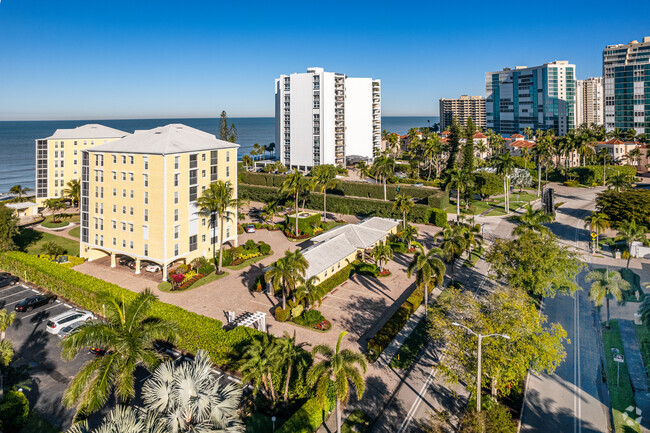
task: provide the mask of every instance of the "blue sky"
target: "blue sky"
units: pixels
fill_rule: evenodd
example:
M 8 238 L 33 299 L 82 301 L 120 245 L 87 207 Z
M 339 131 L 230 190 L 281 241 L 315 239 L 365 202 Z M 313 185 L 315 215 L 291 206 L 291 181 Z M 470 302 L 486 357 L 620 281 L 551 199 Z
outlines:
M 364 1 L 330 2 L 274 2 L 199 0 L 0 0 L 0 120 L 177 117 L 216 117 L 223 108 L 233 117 L 274 115 L 273 81 L 278 75 L 304 71 L 312 65 L 354 76 L 381 78 L 384 115 L 437 115 L 439 98 L 470 94 L 484 95 L 484 72 L 517 65 L 535 65 L 554 60 L 568 60 L 576 65 L 578 78 L 601 75 L 601 53 L 606 44 L 625 43 L 649 34 L 650 1 L 617 1 L 615 18 L 606 12 L 613 2 L 591 1 L 500 2 L 496 1 L 394 2 Z

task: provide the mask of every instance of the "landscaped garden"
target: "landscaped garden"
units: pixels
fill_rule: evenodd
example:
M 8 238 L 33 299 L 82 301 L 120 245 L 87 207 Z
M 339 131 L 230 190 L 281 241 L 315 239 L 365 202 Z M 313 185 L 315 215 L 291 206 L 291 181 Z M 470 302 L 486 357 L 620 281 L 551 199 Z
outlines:
M 66 254 L 74 256 L 79 256 L 79 241 L 60 236 L 50 233 L 41 232 L 30 228 L 21 228 L 18 234 L 14 239 L 14 241 L 19 249 L 30 254 L 37 254 L 46 253 L 45 248 L 46 244 L 49 242 L 55 243 L 61 247 L 63 251 L 61 254 Z
M 44 220 L 39 224 L 45 228 L 54 229 L 61 228 L 69 226 L 72 223 L 77 223 L 81 220 L 79 214 L 62 214 L 50 215 L 46 216 Z
M 164 292 L 179 292 L 189 290 L 226 276 L 227 273 L 215 274 L 215 267 L 206 258 L 200 257 L 195 259 L 189 264 L 181 264 L 169 272 L 167 281 L 162 282 L 158 284 L 158 289 Z
M 252 240 L 248 240 L 245 244 L 225 250 L 223 253 L 222 263 L 224 267 L 235 270 L 239 270 L 258 262 L 273 254 L 270 245 L 263 242 L 256 242 Z

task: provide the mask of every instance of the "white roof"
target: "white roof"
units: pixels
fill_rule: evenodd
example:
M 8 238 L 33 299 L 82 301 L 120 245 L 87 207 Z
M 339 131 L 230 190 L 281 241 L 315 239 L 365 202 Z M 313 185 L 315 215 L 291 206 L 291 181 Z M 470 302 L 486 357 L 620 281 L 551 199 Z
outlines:
M 302 251 L 303 255 L 309 264 L 308 268 L 306 272 L 305 278 L 309 278 L 322 272 L 357 251 L 357 248 L 349 242 L 348 238 L 343 234 L 339 234 L 325 242 L 314 245 Z
M 389 230 L 398 225 L 398 221 L 390 219 L 377 217 L 373 217 L 357 224 L 342 225 L 313 238 L 312 241 L 317 242 L 326 242 L 342 234 L 346 236 L 348 242 L 356 248 L 368 248 L 386 236 Z
M 182 124 L 171 124 L 149 130 L 137 132 L 124 138 L 89 148 L 88 152 L 115 152 L 126 153 L 159 154 L 163 155 L 240 147 L 238 144 L 217 139 L 214 135 Z
M 19 203 L 8 203 L 4 205 L 8 208 L 10 208 L 16 210 L 20 210 L 30 208 L 38 205 L 34 202 L 21 202 Z
M 48 139 L 90 139 L 113 138 L 120 138 L 129 135 L 129 133 L 98 124 L 85 124 L 87 125 L 80 126 L 73 129 L 57 129 L 52 136 L 45 138 Z

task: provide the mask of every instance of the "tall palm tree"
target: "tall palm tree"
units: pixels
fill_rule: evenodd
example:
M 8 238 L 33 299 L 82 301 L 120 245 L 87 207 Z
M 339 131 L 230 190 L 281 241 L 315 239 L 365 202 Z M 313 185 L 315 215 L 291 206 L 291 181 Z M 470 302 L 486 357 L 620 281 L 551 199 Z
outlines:
M 324 210 L 323 214 L 325 219 L 327 219 L 326 201 L 327 193 L 327 189 L 332 189 L 338 187 L 340 183 L 336 177 L 337 173 L 336 167 L 332 165 L 320 165 L 322 166 L 317 166 L 316 175 L 314 179 L 314 184 L 323 195 L 323 206 Z
M 272 377 L 273 373 L 277 371 L 278 365 L 275 358 L 274 351 L 274 342 L 272 338 L 269 334 L 263 334 L 261 339 L 253 339 L 244 354 L 240 368 L 243 375 L 243 382 L 252 384 L 254 396 L 261 389 L 268 398 L 274 403 L 277 399 L 277 395 L 273 385 Z
M 457 221 L 460 221 L 460 202 L 461 192 L 464 194 L 467 185 L 468 177 L 468 173 L 457 168 L 453 168 L 449 173 L 449 177 L 448 182 L 446 188 L 448 190 L 452 188 L 456 189 L 456 199 Z
M 505 204 L 505 211 L 507 215 L 510 214 L 510 202 L 509 198 L 510 186 L 510 179 L 513 171 L 515 167 L 514 159 L 510 156 L 510 152 L 506 151 L 505 153 L 497 156 L 494 161 L 495 166 L 498 174 L 502 175 L 504 180 Z
M 537 141 L 535 146 L 532 151 L 533 155 L 535 156 L 537 164 L 538 178 L 538 197 L 541 196 L 541 181 L 542 165 L 546 166 L 546 175 L 548 178 L 548 162 L 550 158 L 550 152 L 549 141 L 545 138 L 546 136 L 542 130 L 538 130 L 536 134 Z
M 422 287 L 424 291 L 424 304 L 426 309 L 428 306 L 428 291 L 431 283 L 434 287 L 439 286 L 443 283 L 446 267 L 442 260 L 438 256 L 442 251 L 438 248 L 433 248 L 427 252 L 420 244 L 419 249 L 415 254 L 407 269 L 407 275 L 410 279 L 411 275 L 415 275 L 417 287 Z M 425 311 L 425 320 L 427 315 Z
M 624 240 L 628 247 L 628 256 L 626 268 L 630 268 L 629 267 L 631 256 L 631 246 L 634 241 L 643 242 L 647 239 L 646 238 L 647 231 L 645 227 L 641 225 L 637 225 L 635 220 L 628 221 L 626 220 L 619 225 L 616 240 Z
M 250 155 L 243 155 L 242 158 L 242 162 L 245 168 L 251 167 L 253 165 L 253 161 Z
M 413 198 L 401 192 L 396 195 L 395 200 L 393 207 L 393 211 L 398 211 L 402 213 L 403 219 L 403 229 L 406 228 L 406 216 L 412 209 L 414 206 L 412 199 Z
M 222 264 L 224 236 L 224 228 L 225 222 L 234 219 L 234 213 L 233 209 L 237 209 L 237 200 L 234 196 L 234 190 L 230 181 L 225 182 L 219 179 L 217 182 L 211 183 L 207 189 L 203 191 L 197 200 L 197 205 L 200 210 L 199 214 L 210 218 L 211 236 L 212 243 L 213 261 L 216 261 L 216 252 L 214 231 L 218 222 L 220 231 L 219 238 L 219 258 L 217 266 L 217 272 L 221 273 Z
M 0 367 L 5 367 L 9 366 L 13 358 L 14 354 L 14 350 L 11 341 L 7 340 L 0 340 Z M 0 385 L 4 384 L 3 383 L 3 372 L 0 368 Z
M 341 403 L 346 404 L 349 399 L 349 384 L 351 383 L 355 389 L 359 398 L 363 395 L 365 388 L 365 380 L 361 372 L 366 373 L 367 366 L 364 356 L 358 352 L 354 352 L 349 349 L 340 349 L 342 339 L 348 332 L 341 332 L 339 336 L 335 350 L 325 345 L 319 345 L 313 348 L 312 355 L 321 355 L 324 359 L 312 366 L 307 373 L 307 385 L 316 387 L 316 397 L 323 409 L 327 406 L 329 388 L 334 387 L 336 398 L 337 433 L 341 433 Z
M 585 228 L 589 227 L 591 231 L 596 234 L 596 246 L 595 251 L 599 251 L 599 235 L 606 229 L 610 227 L 610 221 L 608 216 L 604 213 L 592 212 L 593 213 L 585 218 Z
M 66 206 L 62 199 L 58 198 L 48 198 L 43 203 L 46 208 L 50 209 L 52 216 L 53 222 L 58 222 L 61 214 L 57 215 L 57 211 L 60 211 L 66 208 Z
M 382 181 L 384 190 L 384 201 L 387 201 L 387 193 L 386 189 L 387 179 L 394 175 L 395 167 L 395 161 L 391 158 L 384 155 L 381 155 L 374 160 L 372 167 L 372 172 L 375 177 Z
M 296 298 L 301 301 L 305 300 L 305 308 L 310 308 L 311 305 L 315 305 L 317 303 L 320 305 L 322 301 L 322 297 L 317 287 L 320 279 L 316 276 L 312 276 L 305 280 L 304 284 L 299 286 L 296 290 Z
M 307 261 L 300 250 L 292 252 L 287 250 L 284 257 L 278 259 L 274 265 L 265 273 L 265 282 L 271 282 L 276 290 L 279 289 L 282 291 L 282 308 L 286 310 L 286 298 L 292 291 L 296 289 L 298 283 L 303 281 L 305 273 L 309 265 Z
M 631 289 L 630 285 L 627 281 L 623 279 L 620 273 L 616 271 L 602 270 L 593 270 L 586 275 L 586 282 L 593 282 L 590 288 L 590 299 L 594 302 L 596 306 L 602 306 L 603 300 L 606 299 L 607 319 L 607 327 L 609 327 L 610 314 L 609 307 L 609 298 L 613 296 L 619 303 L 622 299 L 622 291 Z
M 368 176 L 369 169 L 367 163 L 363 160 L 356 162 L 356 166 L 358 170 L 359 178 L 362 180 Z
M 5 309 L 0 310 L 0 311 L 0 341 L 5 339 L 6 335 L 6 329 L 13 324 L 17 313 L 13 312 L 10 313 Z
M 442 250 L 442 256 L 446 262 L 450 264 L 451 270 L 451 279 L 454 280 L 454 265 L 457 260 L 468 248 L 467 241 L 463 234 L 463 227 L 458 224 L 444 228 L 442 235 L 442 240 L 439 248 Z
M 617 173 L 609 178 L 607 181 L 608 188 L 613 188 L 616 192 L 620 192 L 621 189 L 626 189 L 631 188 L 632 182 L 629 176 L 623 173 Z
M 81 191 L 81 182 L 77 179 L 72 179 L 66 184 L 67 188 L 63 191 L 66 196 L 71 199 L 77 207 L 80 201 Z
M 309 181 L 303 177 L 302 173 L 295 169 L 294 172 L 287 177 L 283 182 L 280 189 L 280 193 L 293 195 L 295 199 L 295 235 L 299 235 L 298 222 L 298 200 L 301 193 L 311 189 Z
M 278 200 L 274 200 L 267 204 L 262 210 L 260 216 L 263 218 L 264 222 L 269 222 L 272 224 L 274 223 L 274 219 L 281 211 Z
M 383 271 L 383 267 L 384 263 L 392 259 L 393 257 L 393 251 L 391 247 L 387 243 L 383 242 L 379 242 L 371 251 L 371 256 L 379 263 L 380 271 L 384 272 Z
M 633 149 L 627 154 L 627 158 L 629 162 L 630 160 L 634 165 L 638 165 L 639 162 L 642 156 L 642 153 L 639 147 L 637 147 Z
M 21 199 L 23 198 L 21 197 L 32 189 L 28 188 L 24 188 L 20 185 L 15 185 L 10 188 L 9 192 L 14 194 L 18 194 L 20 200 Z
M 411 249 L 411 244 L 417 240 L 418 230 L 415 226 L 411 225 L 407 225 L 405 228 L 398 233 L 399 238 L 407 244 L 407 249 Z
M 305 342 L 297 343 L 295 329 L 292 337 L 285 330 L 283 333 L 284 337 L 275 340 L 273 348 L 273 356 L 282 369 L 286 367 L 283 397 L 286 402 L 288 399 L 289 386 L 293 374 L 295 373 L 298 380 L 302 380 L 305 372 L 306 372 L 311 362 L 312 361 L 303 347 L 310 345 Z
M 603 163 L 603 186 L 607 185 L 606 184 L 606 168 L 607 162 L 610 157 L 608 150 L 606 147 L 602 147 L 598 152 L 598 156 L 602 159 Z
M 529 202 L 525 207 L 524 213 L 518 217 L 518 225 L 514 230 L 514 232 L 517 236 L 530 231 L 541 233 L 549 233 L 549 230 L 546 226 L 542 225 L 553 221 L 553 217 L 551 214 L 547 214 L 543 209 L 533 209 L 532 205 Z
M 69 360 L 76 357 L 81 350 L 98 347 L 106 351 L 105 355 L 96 357 L 84 365 L 70 383 L 63 396 L 63 402 L 68 408 L 77 405 L 78 413 L 89 414 L 98 410 L 105 404 L 112 393 L 124 403 L 135 396 L 134 381 L 134 373 L 137 366 L 142 365 L 151 371 L 161 362 L 163 356 L 157 352 L 154 346 L 155 340 L 174 342 L 178 341 L 179 331 L 175 323 L 163 319 L 147 317 L 153 303 L 158 299 L 148 289 L 138 294 L 128 306 L 122 299 L 108 298 L 105 302 L 106 321 L 93 320 L 83 325 L 74 333 L 62 341 L 62 359 Z

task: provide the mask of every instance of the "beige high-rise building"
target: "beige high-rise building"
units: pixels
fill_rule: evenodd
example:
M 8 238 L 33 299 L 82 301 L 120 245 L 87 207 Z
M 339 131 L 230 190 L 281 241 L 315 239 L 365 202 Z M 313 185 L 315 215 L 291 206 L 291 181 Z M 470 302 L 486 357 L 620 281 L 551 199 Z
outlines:
M 476 126 L 482 129 L 486 129 L 486 101 L 484 97 L 480 96 L 474 96 L 462 95 L 457 99 L 451 99 L 441 98 L 439 102 L 440 129 L 444 130 L 447 126 L 451 125 L 453 117 L 457 116 L 461 124 L 465 127 L 468 117 L 471 117 Z
M 52 136 L 36 140 L 36 200 L 40 206 L 45 199 L 63 197 L 68 182 L 73 179 L 81 179 L 81 152 L 94 146 L 110 142 L 129 135 L 129 133 L 97 124 L 88 124 L 72 129 L 57 129 Z
M 604 125 L 604 104 L 603 81 L 602 77 L 592 77 L 585 80 L 576 80 L 576 117 L 575 126 L 578 127 L 584 123 L 588 125 L 595 124 L 600 125 Z
M 111 256 L 111 266 L 115 266 L 117 256 L 126 255 L 136 260 L 136 274 L 142 261 L 159 264 L 163 271 L 163 279 L 167 278 L 167 265 L 179 261 L 187 263 L 198 256 L 211 257 L 221 243 L 229 241 L 237 245 L 237 208 L 230 208 L 230 218 L 225 223 L 222 231 L 218 220 L 211 224 L 211 217 L 203 215 L 197 205 L 197 199 L 210 184 L 219 180 L 230 182 L 233 188 L 233 199 L 237 196 L 237 144 L 220 140 L 213 135 L 181 124 L 172 124 L 145 131 L 138 131 L 122 139 L 89 148 L 82 152 L 80 163 L 82 189 L 81 196 L 81 233 L 80 252 L 82 257 L 92 260 L 107 256 Z

